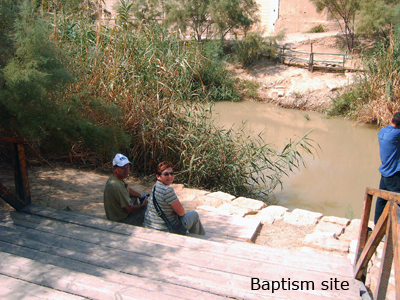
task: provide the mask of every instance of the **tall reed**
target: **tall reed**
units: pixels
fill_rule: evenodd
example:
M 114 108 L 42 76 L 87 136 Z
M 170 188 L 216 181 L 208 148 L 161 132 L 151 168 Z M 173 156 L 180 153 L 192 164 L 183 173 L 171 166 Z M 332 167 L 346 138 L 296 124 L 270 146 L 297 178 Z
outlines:
M 373 53 L 364 55 L 364 74 L 360 74 L 356 83 L 348 88 L 333 100 L 333 106 L 330 112 L 331 115 L 346 115 L 355 118 L 357 122 L 376 123 L 380 126 L 384 126 L 389 123 L 395 112 L 399 111 L 400 107 L 400 75 L 399 71 L 400 67 L 400 43 L 399 34 L 392 33 L 389 43 L 385 41 L 378 43 Z
M 223 129 L 215 125 L 212 118 L 212 100 L 237 100 L 239 96 L 229 73 L 223 67 L 218 42 L 204 44 L 189 40 L 176 31 L 171 32 L 155 23 L 151 24 L 144 22 L 135 30 L 130 26 L 111 26 L 94 22 L 86 16 L 94 15 L 92 11 L 65 14 L 61 10 L 56 13 L 40 11 L 40 19 L 50 25 L 51 33 L 46 40 L 59 50 L 57 58 L 74 78 L 63 85 L 52 84 L 56 91 L 44 95 L 42 100 L 51 102 L 54 107 L 62 107 L 63 116 L 48 112 L 47 117 L 51 122 L 50 130 L 46 129 L 45 142 L 38 143 L 37 154 L 59 159 L 57 136 L 58 122 L 63 122 L 62 140 L 70 145 L 69 154 L 61 157 L 82 164 L 97 165 L 110 160 L 117 150 L 129 155 L 134 164 L 134 171 L 140 174 L 153 174 L 154 167 L 162 160 L 172 160 L 179 175 L 178 179 L 185 184 L 212 190 L 218 189 L 237 195 L 267 194 L 279 183 L 281 177 L 302 164 L 301 148 L 310 154 L 312 146 L 307 136 L 289 143 L 283 151 L 277 151 L 258 136 L 254 136 L 243 129 Z M 28 104 L 35 105 L 34 99 Z

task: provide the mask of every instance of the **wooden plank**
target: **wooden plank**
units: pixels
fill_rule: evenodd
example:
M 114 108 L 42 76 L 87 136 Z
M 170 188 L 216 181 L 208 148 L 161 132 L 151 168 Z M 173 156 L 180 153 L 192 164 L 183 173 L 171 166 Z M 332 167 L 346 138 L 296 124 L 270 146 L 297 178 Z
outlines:
M 393 250 L 392 227 L 390 223 L 391 216 L 390 213 L 394 207 L 394 203 L 386 203 L 390 206 L 388 215 L 389 219 L 387 223 L 386 230 L 386 237 L 383 250 L 382 256 L 381 265 L 379 269 L 378 278 L 377 289 L 376 287 L 374 298 L 378 300 L 385 300 L 388 286 L 391 273 L 391 268 L 393 260 Z
M 180 250 L 178 246 L 171 249 L 157 245 L 150 244 L 150 245 L 141 244 L 138 240 L 132 237 L 128 239 L 123 237 L 125 240 L 117 239 L 114 245 L 109 243 L 102 243 L 102 246 L 115 247 L 128 252 L 134 252 L 137 254 L 150 255 L 149 252 L 156 257 L 162 257 L 169 260 L 176 261 L 185 265 L 193 264 L 197 266 L 213 270 L 219 270 L 231 273 L 237 274 L 241 272 L 245 272 L 243 276 L 250 278 L 253 276 L 265 277 L 263 280 L 277 280 L 280 278 L 289 278 L 294 276 L 297 278 L 312 278 L 309 280 L 314 280 L 313 278 L 320 280 L 326 276 L 327 281 L 333 275 L 338 278 L 342 278 L 334 274 L 320 274 L 316 275 L 309 272 L 304 272 L 295 267 L 290 268 L 273 265 L 263 265 L 259 262 L 248 261 L 248 259 L 237 259 L 233 260 L 225 255 L 210 255 L 202 253 L 197 253 L 193 251 L 188 253 L 186 249 Z M 351 288 L 354 289 L 354 281 L 350 276 L 343 279 L 350 282 Z M 56 237 L 43 237 L 44 241 L 57 241 Z M 67 244 L 63 244 L 60 246 L 64 251 L 68 251 Z M 71 232 L 71 228 L 63 228 L 64 231 Z M 89 251 L 91 253 L 98 253 L 98 249 Z M 73 236 L 77 237 L 77 232 L 73 229 Z M 211 262 L 205 264 L 204 257 Z M 102 239 L 102 241 L 106 240 L 106 233 Z M 55 228 L 54 224 L 49 224 L 53 228 Z M 84 249 L 85 247 L 80 246 L 79 249 Z M 77 259 L 77 254 L 72 256 Z M 91 235 L 89 231 L 85 235 Z M 9 241 L 13 240 L 11 235 Z M 161 251 L 159 253 L 155 252 L 157 250 Z M 353 292 L 357 294 L 358 290 Z M 295 260 L 299 260 L 298 256 Z M 197 259 L 193 262 L 193 258 Z M 281 262 L 274 262 L 279 264 Z M 57 231 L 55 234 L 59 234 Z
M 86 298 L 68 293 L 63 292 L 39 285 L 28 282 L 0 274 L 0 299 L 14 300 L 29 299 L 39 299 L 47 299 L 51 300 L 55 299 L 60 300 L 73 300 L 86 299 Z
M 181 265 L 176 262 L 170 262 L 165 258 L 157 260 L 154 256 L 146 262 L 137 255 L 132 256 L 128 252 L 116 251 L 111 249 L 105 250 L 101 250 L 99 245 L 91 245 L 95 248 L 89 249 L 80 243 L 76 248 L 83 249 L 87 252 L 86 258 L 88 265 L 101 265 L 103 268 L 105 263 L 126 274 L 133 273 L 132 266 L 136 265 L 137 271 L 143 276 L 150 277 L 157 280 L 170 280 L 178 282 L 182 285 L 191 285 L 192 288 L 200 288 L 211 293 L 221 294 L 228 297 L 234 297 L 242 299 L 257 299 L 261 295 L 265 296 L 263 291 L 248 291 L 250 282 L 250 278 L 239 276 L 232 274 L 224 274 L 224 272 L 202 268 L 194 268 L 186 263 Z M 302 299 L 327 299 L 333 297 L 331 291 L 314 290 L 305 292 L 295 291 L 281 291 L 275 292 L 275 296 L 270 294 L 274 299 L 278 297 Z M 58 252 L 52 253 L 50 247 L 42 247 L 42 251 L 46 250 L 47 254 L 56 255 L 55 261 L 59 262 L 61 257 L 64 255 L 70 256 L 72 260 L 79 260 L 83 259 L 83 255 L 68 248 L 68 244 L 61 244 Z M 359 292 L 352 289 L 354 293 L 348 292 L 334 293 L 344 299 L 353 299 L 353 296 Z M 304 274 L 295 272 L 305 280 L 315 281 L 321 275 Z M 276 279 L 268 279 L 269 273 L 274 272 L 279 274 L 281 270 L 266 268 L 263 280 L 278 280 Z M 22 240 L 24 247 L 35 247 L 34 244 L 38 245 L 38 242 Z M 16 243 L 16 235 L 14 231 L 9 237 L 8 242 L 12 242 Z M 238 265 L 237 261 L 231 262 L 229 258 L 224 264 L 231 264 L 229 268 Z M 277 275 L 277 277 L 285 278 L 289 278 L 293 272 L 290 271 L 284 275 Z M 51 238 L 45 237 L 44 240 L 57 242 L 56 238 Z M 247 266 L 256 274 L 258 274 L 256 270 L 251 266 Z M 104 257 L 116 258 L 109 261 L 104 260 Z M 46 255 L 46 261 L 49 261 L 49 255 Z M 126 266 L 128 261 L 131 266 Z M 179 269 L 183 269 L 180 274 Z M 2 230 L 2 238 L 4 235 Z M 246 266 L 238 266 L 242 268 Z M 187 279 L 185 277 L 192 277 Z
M 80 261 L 86 263 L 120 271 L 129 274 L 148 276 L 152 276 L 152 270 L 157 270 L 157 274 L 152 277 L 153 279 L 162 280 L 162 278 L 172 278 L 187 286 L 191 285 L 196 286 L 204 286 L 208 288 L 216 284 L 227 288 L 227 282 L 237 288 L 245 289 L 249 283 L 248 276 L 245 277 L 237 275 L 237 270 L 242 268 L 246 268 L 246 260 L 238 260 L 227 262 L 225 258 L 221 263 L 222 266 L 229 265 L 234 265 L 238 269 L 230 266 L 224 270 L 219 268 L 213 257 L 214 262 L 210 265 L 205 266 L 203 261 L 203 266 L 192 265 L 187 261 L 180 261 L 164 257 L 160 258 L 153 256 L 114 249 L 67 239 L 50 235 L 41 236 L 40 233 L 34 233 L 29 237 L 31 230 L 20 234 L 18 238 L 16 230 L 3 229 L 0 235 L 1 240 L 8 243 L 22 246 L 31 249 L 47 253 Z M 272 272 L 269 268 L 254 269 L 254 265 L 250 265 L 251 271 L 263 276 L 261 269 L 265 272 Z M 290 277 L 291 270 L 285 270 L 285 272 L 274 267 L 275 273 L 281 273 L 282 278 Z M 107 256 L 113 258 L 106 261 L 103 259 Z M 228 296 L 243 297 L 243 295 L 226 295 Z M 195 279 L 188 280 L 188 274 Z M 310 274 L 303 274 L 305 278 L 310 276 Z M 132 262 L 128 268 L 127 261 Z M 146 252 L 149 249 L 142 249 Z M 164 269 L 163 265 L 168 265 Z
M 100 267 L 92 264 L 88 264 L 80 262 L 74 259 L 70 259 L 24 247 L 19 246 L 6 243 L 0 242 L 1 250 L 5 250 L 1 253 L 6 253 L 28 259 L 48 265 L 52 265 L 65 270 L 66 275 L 71 271 L 99 277 L 102 281 L 136 287 L 138 293 L 144 297 L 150 290 L 151 294 L 149 296 L 151 299 L 159 297 L 164 299 L 164 294 L 166 298 L 175 297 L 179 298 L 184 297 L 188 299 L 196 299 L 209 294 L 195 289 L 187 288 L 179 284 L 170 284 L 164 281 L 157 281 L 150 278 L 146 278 L 142 276 L 137 277 L 129 274 L 119 272 L 114 270 L 106 269 Z M 160 293 L 155 293 L 154 291 L 158 291 Z
M 89 227 L 120 234 L 127 235 L 131 235 L 133 230 L 135 226 L 126 226 L 126 224 L 115 222 L 111 222 L 107 220 L 94 216 L 82 214 L 66 211 L 60 211 L 48 208 L 33 204 L 25 207 L 20 211 L 44 217 L 51 219 L 63 221 L 72 224 L 76 224 Z
M 108 281 L 103 279 L 103 272 L 110 273 L 110 271 L 99 269 L 97 276 L 89 275 L 81 272 L 73 271 L 53 265 L 14 255 L 2 252 L 1 254 L 2 260 L 0 260 L 0 274 L 12 277 L 32 283 L 93 299 L 162 299 L 197 299 L 189 297 L 196 297 L 203 298 L 210 294 L 199 291 L 165 283 L 140 278 L 132 276 L 126 275 L 122 283 Z M 215 295 L 216 299 L 222 298 Z M 144 284 L 141 287 L 138 283 Z M 88 265 L 87 268 L 92 267 Z
M 48 217 L 57 220 L 103 230 L 134 236 L 146 240 L 153 241 L 167 245 L 179 245 L 186 242 L 185 237 L 177 235 L 130 225 L 123 224 L 102 219 L 97 217 L 64 211 L 55 210 L 35 205 L 30 205 L 22 210 L 32 214 L 29 220 L 38 224 L 41 222 L 40 216 Z M 292 251 L 284 249 L 276 249 L 258 245 L 250 244 L 246 248 L 246 244 L 241 246 L 242 252 L 238 253 L 239 257 L 247 256 L 248 251 L 252 251 L 252 257 L 259 255 L 261 262 L 265 257 L 265 251 L 273 252 L 281 254 L 290 254 Z M 200 249 L 206 251 L 212 248 L 213 252 L 226 253 L 228 247 L 218 243 L 209 244 L 204 242 L 204 240 L 200 240 L 196 241 L 192 241 L 186 247 Z M 308 256 L 311 258 L 326 257 L 326 255 L 314 254 L 308 254 L 302 253 L 303 258 Z M 16 218 L 22 218 L 26 220 L 27 216 L 20 214 L 12 214 Z M 339 260 L 347 262 L 349 261 L 344 258 L 336 258 Z M 3 214 L 3 218 L 9 218 L 8 213 Z M 46 224 L 51 220 L 45 220 Z M 164 238 L 167 233 L 168 239 Z M 35 219 L 34 215 L 39 217 Z M 1 210 L 0 212 L 0 219 L 1 217 Z
M 281 265 L 286 263 L 290 266 L 295 265 L 303 260 L 316 259 L 321 260 L 319 265 L 311 264 L 305 269 L 316 270 L 324 270 L 328 272 L 332 271 L 338 274 L 347 274 L 351 277 L 352 272 L 348 259 L 338 257 L 327 259 L 326 255 L 320 255 L 316 254 L 308 255 L 301 252 L 301 259 L 297 258 L 293 258 L 293 252 L 285 249 L 277 249 L 256 245 L 243 243 L 238 247 L 233 247 L 230 245 L 225 245 L 218 243 L 196 239 L 190 239 L 186 237 L 129 225 L 124 226 L 132 228 L 134 237 L 142 242 L 150 242 L 162 246 L 171 246 L 179 248 L 184 247 L 188 250 L 193 249 L 200 250 L 204 252 L 211 252 L 240 258 L 249 256 L 249 252 L 252 252 L 251 260 L 260 262 L 264 262 L 267 256 L 272 261 L 278 261 Z M 60 235 L 74 237 L 74 233 L 82 233 L 87 232 L 85 228 L 72 224 L 42 219 L 42 223 L 40 223 L 40 217 L 18 213 L 10 213 L 13 217 L 8 219 L 1 214 L 0 217 L 5 221 L 48 232 L 56 232 Z M 120 238 L 110 235 L 104 235 L 99 232 L 94 230 L 85 236 L 85 240 L 94 243 L 101 243 L 102 241 L 115 242 L 120 241 Z
M 209 269 L 175 261 L 164 257 L 160 258 L 138 254 L 81 242 L 77 243 L 73 241 L 60 238 L 52 237 L 51 243 L 45 244 L 34 241 L 38 236 L 34 234 L 29 238 L 26 233 L 22 239 L 15 230 L 7 233 L 4 229 L 0 234 L 0 239 L 5 242 L 15 245 L 22 246 L 36 251 L 58 256 L 54 263 L 58 266 L 58 260 L 64 258 L 81 262 L 87 264 L 136 276 L 140 276 L 153 279 L 159 281 L 164 281 L 173 284 L 179 281 L 179 285 L 212 293 L 219 294 L 221 289 L 226 290 L 223 295 L 230 297 L 248 299 L 254 298 L 254 292 L 246 291 L 250 282 L 247 277 L 217 270 Z M 52 242 L 57 246 L 51 246 Z
M 126 237 L 123 243 L 120 237 L 107 234 L 104 232 L 95 230 L 87 231 L 89 228 L 82 227 L 75 224 L 69 224 L 53 220 L 42 219 L 42 223 L 40 223 L 40 217 L 17 212 L 11 213 L 12 220 L 8 219 L 7 222 L 11 222 L 39 230 L 73 238 L 81 237 L 86 241 L 99 244 L 116 244 L 118 249 L 120 244 L 137 244 L 140 252 L 140 245 L 155 244 L 156 249 L 167 249 L 170 247 L 183 251 L 188 255 L 192 255 L 189 250 L 198 250 L 202 251 L 202 256 L 209 253 L 240 258 L 247 257 L 252 261 L 259 263 L 269 261 L 273 264 L 278 264 L 282 266 L 290 266 L 302 264 L 306 270 L 338 274 L 342 276 L 352 276 L 352 270 L 348 260 L 343 258 L 328 258 L 323 255 L 309 255 L 302 253 L 296 256 L 289 250 L 268 248 L 263 246 L 246 244 L 244 243 L 239 246 L 226 245 L 218 243 L 196 239 L 129 225 L 121 224 L 132 229 L 132 237 Z M 311 263 L 309 258 L 321 260 L 318 265 Z M 203 264 L 201 258 L 198 263 Z M 2 219 L 6 219 L 3 214 Z M 250 257 L 248 253 L 252 253 Z
M 16 143 L 23 143 L 24 141 L 23 139 L 19 138 L 2 137 L 0 137 L 0 138 L 0 142 Z
M 367 188 L 367 193 L 384 199 L 396 202 L 398 204 L 400 204 L 400 193 L 385 191 L 387 190 L 381 190 L 377 189 Z
M 199 211 L 200 217 L 206 228 L 207 232 L 220 234 L 245 240 L 251 240 L 256 232 L 260 223 L 259 221 L 249 220 L 234 216 L 215 215 L 215 219 L 211 214 L 200 212 Z M 114 222 L 114 226 L 110 226 L 110 221 L 93 216 L 88 216 L 72 212 L 60 212 L 32 204 L 32 205 L 25 207 L 22 211 L 27 212 L 41 216 L 65 221 L 71 223 L 78 224 L 90 227 L 114 232 L 122 234 L 129 235 L 132 233 L 131 228 L 124 226 L 120 226 L 121 223 Z
M 367 232 L 372 202 L 372 195 L 368 194 L 368 191 L 366 191 L 364 202 L 364 208 L 362 214 L 360 225 L 360 232 L 357 246 L 356 251 L 355 264 L 356 264 L 359 258 L 365 247 L 366 241 L 367 243 L 368 232 Z
M 396 300 L 400 300 L 400 248 L 399 244 L 400 232 L 400 224 L 397 223 L 397 215 L 396 210 L 400 209 L 399 207 L 394 206 L 394 209 L 391 210 L 391 223 L 393 234 L 392 232 L 393 242 L 394 261 L 395 277 L 395 284 L 396 296 Z
M 387 225 L 388 215 L 390 204 L 390 202 L 388 202 L 383 211 L 370 237 L 355 266 L 355 278 L 360 280 L 361 279 L 368 264 L 372 256 L 379 244 L 385 234 L 386 229 Z

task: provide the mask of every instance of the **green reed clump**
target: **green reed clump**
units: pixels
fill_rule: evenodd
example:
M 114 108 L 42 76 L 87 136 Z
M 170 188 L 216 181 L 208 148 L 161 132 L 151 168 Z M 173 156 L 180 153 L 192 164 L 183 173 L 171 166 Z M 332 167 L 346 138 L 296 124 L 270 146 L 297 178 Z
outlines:
M 400 80 L 400 42 L 399 35 L 392 34 L 389 42 L 385 41 L 378 43 L 373 53 L 364 55 L 364 74 L 359 75 L 357 82 L 350 87 L 346 89 L 333 100 L 333 105 L 329 113 L 331 115 L 346 115 L 354 118 L 359 122 L 377 123 L 378 125 L 383 126 L 389 123 L 394 113 L 400 109 L 400 87 L 398 83 Z
M 275 151 L 259 137 L 253 137 L 242 130 L 222 129 L 213 124 L 211 108 L 205 101 L 222 97 L 221 90 L 216 91 L 224 82 L 225 75 L 221 63 L 217 63 L 220 56 L 209 48 L 211 44 L 206 45 L 184 40 L 181 36 L 169 32 L 155 24 L 142 24 L 138 30 L 127 30 L 117 26 L 112 30 L 105 28 L 96 51 L 81 51 L 71 48 L 80 61 L 79 66 L 85 65 L 91 67 L 84 80 L 96 86 L 93 91 L 97 97 L 101 97 L 118 106 L 124 114 L 123 121 L 124 127 L 131 138 L 129 153 L 134 163 L 135 171 L 142 174 L 152 174 L 157 163 L 162 160 L 171 160 L 176 164 L 175 168 L 180 171 L 178 180 L 188 185 L 213 190 L 218 188 L 236 195 L 248 195 L 260 191 L 266 194 L 279 183 L 282 176 L 301 164 L 301 156 L 297 150 L 298 146 L 310 150 L 307 137 L 292 143 L 282 152 Z M 226 92 L 223 99 L 238 97 Z M 89 58 L 87 52 L 96 54 Z M 89 43 L 88 50 L 95 46 Z

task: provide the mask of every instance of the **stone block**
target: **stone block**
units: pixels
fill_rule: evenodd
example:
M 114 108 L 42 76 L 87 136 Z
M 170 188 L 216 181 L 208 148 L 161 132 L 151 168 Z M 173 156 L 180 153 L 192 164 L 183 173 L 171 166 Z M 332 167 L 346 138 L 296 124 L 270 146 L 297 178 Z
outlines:
M 325 232 L 315 232 L 311 234 L 309 234 L 305 237 L 304 242 L 305 246 L 313 247 L 317 249 L 320 249 L 326 251 L 335 251 L 344 253 L 348 253 L 349 249 L 349 247 L 348 243 L 345 243 L 340 241 L 333 237 L 333 234 L 332 234 Z
M 217 192 L 215 192 L 207 194 L 207 196 L 213 197 L 217 198 L 221 200 L 226 200 L 231 201 L 235 199 L 236 197 L 227 193 L 226 193 L 219 191 Z
M 355 255 L 356 251 L 358 242 L 358 239 L 355 239 L 350 242 L 350 247 L 349 249 L 350 253 L 354 253 Z
M 358 236 L 360 228 L 361 220 L 359 219 L 353 219 L 353 221 L 352 219 L 347 227 L 346 225 L 345 232 L 347 234 L 349 234 Z
M 332 234 L 336 237 L 338 237 L 343 233 L 344 229 L 342 225 L 335 224 L 330 222 L 323 221 L 323 218 L 317 225 L 314 231 L 334 233 Z
M 220 211 L 224 212 L 228 212 L 232 214 L 232 215 L 236 215 L 242 217 L 249 214 L 253 214 L 258 212 L 251 209 L 237 206 L 230 203 L 224 203 L 224 204 L 218 207 L 217 209 Z
M 257 215 L 260 219 L 261 224 L 273 224 L 275 220 L 282 219 L 282 216 L 290 209 L 280 206 L 271 205 L 261 210 Z
M 312 247 L 302 247 L 300 251 L 300 252 L 310 254 L 327 255 L 334 257 L 343 257 L 342 255 L 332 252 L 327 252 L 323 250 L 314 248 Z
M 200 210 L 212 212 L 218 214 L 227 215 L 231 215 L 233 214 L 228 211 L 225 211 L 217 208 L 215 207 L 209 206 L 203 205 L 205 206 L 199 206 L 198 205 L 197 210 Z
M 321 222 L 327 222 L 335 224 L 340 225 L 343 227 L 345 227 L 349 225 L 350 224 L 350 220 L 346 218 L 341 218 L 333 216 L 324 216 L 321 220 Z
M 226 200 L 214 197 L 209 194 L 202 196 L 197 198 L 196 200 L 203 205 L 207 206 L 218 207 L 225 203 L 229 203 L 231 202 L 230 200 Z
M 353 266 L 354 264 L 355 258 L 355 254 L 353 253 L 349 253 L 347 256 L 347 257 L 350 261 Z
M 283 217 L 283 218 L 285 222 L 295 225 L 301 226 L 305 226 L 316 225 L 319 220 L 323 217 L 323 213 L 317 213 L 301 209 L 296 209 L 291 212 L 292 213 L 286 212 Z
M 249 208 L 255 211 L 259 211 L 264 208 L 266 207 L 266 205 L 265 203 L 261 201 L 243 197 L 240 197 L 232 201 L 233 204 L 238 206 L 240 207 Z

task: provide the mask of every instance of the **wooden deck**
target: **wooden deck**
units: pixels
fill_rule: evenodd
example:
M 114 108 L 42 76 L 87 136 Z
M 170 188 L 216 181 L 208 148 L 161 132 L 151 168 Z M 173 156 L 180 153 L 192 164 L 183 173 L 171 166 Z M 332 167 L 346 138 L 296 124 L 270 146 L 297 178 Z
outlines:
M 275 249 L 243 242 L 224 243 L 167 233 L 113 222 L 87 215 L 70 212 L 54 210 L 34 205 L 30 205 L 19 212 L 0 211 L 0 299 L 158 299 L 221 299 L 225 298 L 238 299 L 341 299 L 360 299 L 360 290 L 364 286 L 353 278 L 353 267 L 347 259 L 315 254 L 308 254 L 280 249 Z M 252 290 L 252 278 L 258 278 L 264 282 L 264 289 Z M 325 287 L 321 285 L 325 280 Z

